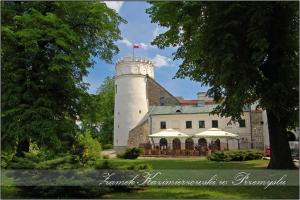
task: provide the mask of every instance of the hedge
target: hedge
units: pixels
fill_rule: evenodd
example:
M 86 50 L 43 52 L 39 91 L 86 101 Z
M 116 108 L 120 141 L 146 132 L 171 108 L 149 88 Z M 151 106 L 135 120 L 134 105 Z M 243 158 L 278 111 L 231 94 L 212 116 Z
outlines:
M 210 155 L 207 156 L 208 160 L 217 161 L 238 161 L 255 160 L 262 159 L 263 155 L 264 156 L 263 152 L 255 150 L 240 150 L 236 151 L 219 151 L 215 152 Z

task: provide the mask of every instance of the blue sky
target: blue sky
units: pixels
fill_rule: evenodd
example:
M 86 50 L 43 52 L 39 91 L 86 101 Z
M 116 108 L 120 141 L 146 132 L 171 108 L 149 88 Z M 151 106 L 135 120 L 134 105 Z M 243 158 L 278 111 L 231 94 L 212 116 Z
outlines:
M 94 67 L 89 70 L 89 75 L 83 79 L 84 81 L 90 84 L 89 91 L 91 93 L 95 93 L 102 83 L 105 77 L 110 76 L 114 76 L 114 64 L 117 59 L 128 55 L 132 56 L 132 44 L 139 44 L 140 48 L 135 50 L 135 56 L 141 57 L 145 57 L 152 60 L 154 62 L 155 70 L 155 80 L 157 81 L 175 96 L 182 96 L 186 99 L 196 99 L 196 93 L 200 91 L 206 91 L 208 87 L 201 87 L 201 83 L 194 82 L 188 79 L 172 79 L 176 73 L 181 62 L 177 60 L 173 61 L 172 53 L 177 50 L 174 48 L 167 48 L 162 50 L 150 45 L 151 42 L 156 35 L 164 31 L 164 29 L 156 24 L 151 23 L 149 16 L 145 13 L 145 9 L 151 5 L 145 2 L 119 2 L 105 2 L 109 7 L 114 9 L 129 23 L 120 25 L 121 34 L 123 39 L 116 42 L 120 50 L 119 54 L 113 58 L 113 64 L 108 64 L 97 58 Z

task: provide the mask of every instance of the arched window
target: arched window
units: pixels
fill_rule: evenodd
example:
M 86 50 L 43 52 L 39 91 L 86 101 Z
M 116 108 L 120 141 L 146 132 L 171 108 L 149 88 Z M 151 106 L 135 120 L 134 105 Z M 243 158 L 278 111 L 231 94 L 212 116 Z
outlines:
M 216 150 L 220 150 L 220 139 L 216 139 L 215 143 L 213 144 L 215 144 L 215 148 Z
M 174 138 L 173 141 L 173 149 L 176 150 L 180 150 L 181 148 L 181 142 L 178 138 Z
M 198 145 L 200 148 L 203 147 L 207 147 L 207 142 L 205 138 L 200 138 L 198 141 Z
M 185 149 L 190 150 L 194 150 L 194 142 L 192 138 L 188 138 L 187 140 L 186 138 L 185 145 Z
M 159 142 L 160 148 L 161 149 L 166 149 L 168 145 L 168 143 L 166 139 L 167 138 L 161 138 Z

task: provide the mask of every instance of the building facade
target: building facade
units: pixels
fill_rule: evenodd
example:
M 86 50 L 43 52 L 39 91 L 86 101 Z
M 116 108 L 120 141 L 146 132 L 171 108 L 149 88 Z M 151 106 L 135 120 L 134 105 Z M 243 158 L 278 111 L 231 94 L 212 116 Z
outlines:
M 222 117 L 210 114 L 217 105 L 212 98 L 208 97 L 205 92 L 198 92 L 197 99 L 189 100 L 177 99 L 154 79 L 154 66 L 152 62 L 146 59 L 126 57 L 117 62 L 116 66 L 115 89 L 114 132 L 114 148 L 118 153 L 129 147 L 151 146 L 151 148 L 162 148 L 162 146 L 172 149 L 180 147 L 180 149 L 195 148 L 204 142 L 207 144 L 218 141 L 221 149 L 242 149 L 254 148 L 263 150 L 266 144 L 269 144 L 266 111 L 258 110 L 254 107 L 245 110 L 241 116 L 242 120 L 238 122 L 231 122 L 229 118 Z M 212 128 L 216 128 L 238 135 L 238 140 L 224 138 L 199 138 L 194 135 Z M 188 136 L 184 138 L 169 137 L 167 138 L 152 138 L 148 136 L 164 130 L 175 130 Z
M 147 77 L 151 77 L 154 78 L 154 68 L 153 64 L 149 60 L 143 59 L 133 59 L 129 57 L 125 57 L 124 59 L 118 61 L 115 68 L 116 72 L 115 79 L 115 87 L 114 130 L 114 148 L 118 151 L 127 148 L 128 137 L 129 131 L 135 127 L 148 112 L 148 100 L 146 94 Z

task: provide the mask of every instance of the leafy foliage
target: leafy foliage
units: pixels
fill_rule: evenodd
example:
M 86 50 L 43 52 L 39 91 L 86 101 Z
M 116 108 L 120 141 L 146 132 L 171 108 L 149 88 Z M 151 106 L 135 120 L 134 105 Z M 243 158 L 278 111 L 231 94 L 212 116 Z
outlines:
M 40 185 L 32 186 L 20 186 L 18 187 L 20 195 L 24 198 L 27 197 L 34 198 L 67 198 L 74 197 L 72 198 L 85 197 L 95 197 L 114 190 L 114 187 L 86 186 L 44 186 Z M 74 155 L 61 155 L 50 159 L 48 155 L 44 155 L 45 152 L 40 152 L 39 154 L 25 153 L 25 157 L 14 157 L 12 161 L 9 164 L 9 169 L 44 169 L 42 170 L 49 169 L 54 170 L 58 169 L 81 169 L 82 165 L 78 161 Z M 52 182 L 59 181 L 68 180 L 69 182 L 74 181 L 76 184 L 76 179 L 80 177 L 80 170 L 74 171 L 69 171 L 74 177 L 67 174 L 62 174 L 55 179 L 51 180 Z M 44 173 L 37 173 L 30 179 L 41 182 L 45 181 L 47 183 L 50 181 L 48 176 L 42 175 Z M 84 180 L 87 184 L 89 181 L 93 181 L 93 178 L 84 176 L 86 177 L 79 180 Z M 19 178 L 24 182 L 30 180 L 23 180 L 22 171 L 16 171 L 16 173 L 21 173 Z M 29 175 L 25 173 L 35 173 L 32 171 L 28 172 L 24 171 L 24 177 Z M 13 177 L 17 178 L 15 174 Z M 51 174 L 51 170 L 49 173 Z M 56 171 L 58 173 L 60 172 Z
M 140 155 L 141 154 L 143 153 L 143 149 L 142 148 L 138 148 L 134 147 L 132 148 L 130 148 L 126 149 L 124 153 L 116 155 L 120 158 L 127 159 L 137 159 Z
M 114 167 L 111 162 L 110 162 L 107 160 L 104 161 L 99 163 L 94 167 L 97 169 L 113 169 Z
M 263 152 L 252 150 L 253 151 L 247 150 L 241 150 L 239 151 L 228 151 L 222 152 L 224 151 L 219 151 L 215 152 L 208 156 L 206 157 L 210 160 L 215 161 L 238 161 L 255 160 L 262 159 L 263 155 L 264 155 Z
M 12 160 L 15 153 L 15 151 L 2 151 L 1 154 L 1 169 L 3 169 L 7 167 L 8 163 Z
M 185 1 L 181 2 L 151 2 L 152 6 L 146 10 L 153 21 L 169 29 L 155 38 L 152 44 L 156 44 L 161 49 L 169 46 L 178 47 L 173 59 L 182 59 L 183 61 L 176 75 L 177 79 L 187 77 L 210 87 L 207 94 L 212 96 L 219 104 L 212 113 L 231 118 L 234 122 L 239 120 L 245 108 L 255 104 L 267 112 L 271 151 L 270 168 L 294 168 L 291 157 L 285 129 L 298 126 L 299 100 L 299 70 L 298 66 L 299 54 L 299 2 L 198 2 Z
M 126 186 L 95 186 L 95 180 L 97 184 L 97 176 L 101 176 L 101 171 L 94 171 L 90 169 L 101 170 L 118 169 L 119 166 L 115 166 L 110 162 L 106 160 L 90 160 L 88 166 L 89 171 L 84 171 L 87 167 L 82 165 L 81 161 L 77 159 L 77 155 L 57 155 L 53 157 L 46 152 L 41 151 L 37 154 L 33 153 L 25 153 L 25 157 L 16 157 L 16 155 L 10 163 L 9 161 L 9 169 L 44 169 L 42 170 L 51 169 L 48 173 L 54 172 L 51 170 L 56 170 L 54 176 L 56 177 L 49 180 L 51 176 L 43 175 L 43 173 L 35 173 L 38 172 L 33 170 L 27 171 L 18 170 L 14 172 L 21 174 L 18 176 L 10 174 L 6 178 L 15 178 L 22 182 L 29 181 L 26 176 L 30 176 L 30 181 L 32 180 L 39 183 L 49 183 L 49 181 L 53 184 L 57 181 L 61 184 L 60 180 L 71 185 L 69 186 L 43 186 L 42 184 L 34 186 L 18 186 L 18 195 L 23 198 L 79 198 L 91 198 L 98 197 L 109 192 L 114 192 L 118 191 L 129 192 L 137 188 Z M 127 169 L 138 170 L 143 170 L 152 169 L 151 165 L 147 164 L 131 164 Z M 66 169 L 78 169 L 76 170 L 64 170 Z M 74 182 L 74 186 L 69 184 Z M 79 187 L 78 183 L 82 184 Z M 90 139 L 90 136 L 86 137 Z M 23 172 L 24 176 L 21 176 Z M 34 173 L 31 176 L 30 173 Z
M 129 170 L 152 170 L 153 168 L 150 164 L 146 163 L 147 164 L 141 164 L 131 165 L 126 168 Z
M 75 142 L 73 146 L 73 153 L 76 157 L 76 161 L 77 160 L 84 165 L 88 163 L 88 162 L 95 161 L 99 159 L 101 159 L 101 146 L 97 139 L 92 138 L 91 134 L 88 131 L 77 135 L 76 138 Z
M 111 144 L 113 141 L 113 137 L 114 115 L 114 77 L 106 77 L 101 86 L 95 95 L 89 95 L 84 98 L 85 103 L 85 107 L 81 114 L 81 119 L 83 123 L 83 129 L 88 129 L 92 131 L 94 136 L 99 138 L 101 144 Z
M 169 30 L 161 34 L 152 42 L 159 47 L 175 46 L 179 47 L 175 55 L 175 59 L 184 59 L 176 76 L 180 78 L 188 77 L 211 87 L 207 92 L 222 104 L 214 111 L 224 116 L 239 119 L 244 107 L 257 102 L 261 108 L 275 109 L 291 125 L 295 123 L 295 116 L 298 112 L 298 15 L 298 2 L 189 2 L 151 2 L 152 6 L 147 10 L 153 22 L 157 22 Z M 276 54 L 280 52 L 280 56 Z
M 100 130 L 100 138 L 101 144 L 112 144 L 113 142 L 113 137 L 114 117 L 114 107 L 115 89 L 115 85 L 114 81 L 115 81 L 114 77 L 106 77 L 106 78 L 101 86 L 98 90 L 99 101 L 99 105 L 101 109 L 99 111 L 101 127 Z
M 1 2 L 2 48 L 1 55 L 2 101 L 1 105 L 2 133 L 1 143 L 3 148 L 10 148 L 23 144 L 28 146 L 29 142 L 34 142 L 39 146 L 45 146 L 53 150 L 69 149 L 72 144 L 77 127 L 75 121 L 82 108 L 81 96 L 86 95 L 86 84 L 82 82 L 82 77 L 88 74 L 88 68 L 94 64 L 92 57 L 99 57 L 109 63 L 113 55 L 117 53 L 118 49 L 114 42 L 120 38 L 119 24 L 125 21 L 113 10 L 107 7 L 105 3 L 97 2 L 8 2 Z

